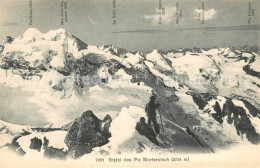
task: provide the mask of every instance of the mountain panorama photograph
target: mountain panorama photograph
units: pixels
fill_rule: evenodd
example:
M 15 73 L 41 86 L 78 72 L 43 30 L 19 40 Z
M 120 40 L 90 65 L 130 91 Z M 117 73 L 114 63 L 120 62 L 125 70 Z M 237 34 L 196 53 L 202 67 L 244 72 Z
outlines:
M 260 145 L 260 30 L 259 0 L 192 1 L 152 0 L 133 1 L 127 0 L 80 0 L 76 1 L 68 0 L 0 0 L 0 167 L 78 167 L 126 166 L 145 167 L 172 167 L 176 166 L 217 167 L 259 167 Z

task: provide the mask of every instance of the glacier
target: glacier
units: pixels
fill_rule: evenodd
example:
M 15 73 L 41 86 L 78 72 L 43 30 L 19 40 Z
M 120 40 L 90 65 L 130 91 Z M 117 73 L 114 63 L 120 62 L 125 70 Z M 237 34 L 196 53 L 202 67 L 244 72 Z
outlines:
M 19 99 L 25 98 L 26 102 L 39 107 L 32 111 L 25 105 L 13 105 L 11 109 L 15 111 L 23 111 L 26 115 L 14 113 L 11 120 L 1 118 L 9 114 L 4 109 L 11 105 L 13 98 L 4 95 L 9 92 L 1 91 L 1 99 L 6 99 L 6 104 L 1 107 L 0 118 L 0 146 L 3 150 L 10 145 L 14 139 L 25 153 L 42 157 L 43 153 L 29 148 L 32 138 L 37 137 L 41 139 L 45 136 L 50 140 L 53 147 L 66 148 L 63 140 L 73 121 L 85 111 L 90 109 L 100 120 L 109 114 L 112 119 L 110 130 L 111 136 L 108 143 L 103 146 L 94 148 L 92 154 L 98 155 L 102 153 L 113 154 L 132 152 L 145 153 L 154 149 L 158 150 L 166 148 L 170 152 L 187 152 L 210 153 L 225 150 L 232 146 L 241 145 L 255 145 L 259 148 L 260 136 L 260 86 L 259 55 L 260 51 L 250 46 L 228 48 L 196 49 L 173 49 L 169 51 L 159 51 L 155 50 L 148 53 L 138 52 L 129 52 L 124 49 L 110 45 L 96 46 L 87 44 L 63 29 L 53 30 L 43 33 L 34 28 L 30 28 L 20 37 L 14 38 L 12 42 L 5 40 L 1 43 L 0 58 L 0 85 L 21 95 Z M 162 146 L 154 144 L 136 131 L 135 127 L 141 116 L 146 118 L 145 107 L 151 95 L 155 95 L 161 105 L 157 113 L 158 122 L 161 114 L 161 132 L 158 138 Z M 23 117 L 33 118 L 30 124 L 21 122 Z M 27 92 L 34 93 L 23 96 Z M 57 140 L 51 136 L 59 137 Z M 47 124 L 42 124 L 42 119 Z

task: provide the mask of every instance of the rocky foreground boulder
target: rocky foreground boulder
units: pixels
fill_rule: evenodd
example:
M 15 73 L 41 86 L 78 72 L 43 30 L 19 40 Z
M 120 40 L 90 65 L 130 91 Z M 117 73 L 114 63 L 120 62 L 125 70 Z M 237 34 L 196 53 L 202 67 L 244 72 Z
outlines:
M 156 138 L 156 135 L 152 128 L 149 127 L 145 122 L 145 118 L 143 117 L 141 117 L 139 122 L 137 122 L 136 127 L 136 129 L 140 135 L 142 135 L 146 137 L 152 142 L 157 145 L 159 145 L 159 144 Z
M 92 148 L 101 146 L 109 142 L 108 138 L 112 136 L 109 132 L 110 123 L 112 122 L 112 118 L 108 115 L 102 120 L 98 119 L 93 113 L 92 111 L 88 110 L 82 114 L 82 116 L 74 121 L 66 136 L 65 141 L 65 142 L 69 149 L 68 154 L 70 157 L 77 158 L 83 155 L 92 151 Z
M 32 149 L 36 149 L 34 150 L 40 151 L 42 146 L 42 140 L 37 138 L 36 136 L 35 138 L 31 139 L 31 143 L 29 148 Z

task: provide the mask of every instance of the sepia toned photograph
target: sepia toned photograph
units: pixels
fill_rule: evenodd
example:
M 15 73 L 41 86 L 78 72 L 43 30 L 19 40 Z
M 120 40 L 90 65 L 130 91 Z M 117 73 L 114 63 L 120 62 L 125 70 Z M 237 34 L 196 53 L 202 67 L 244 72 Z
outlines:
M 0 0 L 0 167 L 81 167 L 236 167 L 260 167 L 260 0 L 109 0 Z

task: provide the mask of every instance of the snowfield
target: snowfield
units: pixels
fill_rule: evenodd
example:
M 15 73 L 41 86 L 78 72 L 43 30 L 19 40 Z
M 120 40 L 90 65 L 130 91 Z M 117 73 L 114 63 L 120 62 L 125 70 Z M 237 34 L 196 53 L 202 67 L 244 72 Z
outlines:
M 29 148 L 31 141 L 31 139 L 35 138 L 35 137 L 42 140 L 42 143 L 45 136 L 49 141 L 49 143 L 48 147 L 52 147 L 60 149 L 62 149 L 67 152 L 68 148 L 64 142 L 65 137 L 67 133 L 67 131 L 51 131 L 53 132 L 39 133 L 33 133 L 29 135 L 24 136 L 18 139 L 17 141 L 23 150 L 28 154 L 35 154 L 35 152 L 39 152 L 34 150 L 33 150 Z
M 131 53 L 112 45 L 104 46 L 95 46 L 86 44 L 79 39 L 63 29 L 53 30 L 43 33 L 36 29 L 30 28 L 20 37 L 15 38 L 13 42 L 5 42 L 1 44 L 4 48 L 0 55 L 0 91 L 1 97 L 0 110 L 0 148 L 12 142 L 13 138 L 19 136 L 25 131 L 31 134 L 20 137 L 17 141 L 21 148 L 26 152 L 26 156 L 33 156 L 42 157 L 44 150 L 38 151 L 29 148 L 32 138 L 36 137 L 42 140 L 46 137 L 50 142 L 49 146 L 67 151 L 69 150 L 64 141 L 67 131 L 35 132 L 30 129 L 34 127 L 41 127 L 60 128 L 81 116 L 84 111 L 91 110 L 101 120 L 108 114 L 112 117 L 112 122 L 109 129 L 111 136 L 107 144 L 93 149 L 93 153 L 99 155 L 103 153 L 117 154 L 129 151 L 149 153 L 153 149 L 162 148 L 154 144 L 145 136 L 138 133 L 135 128 L 141 116 L 147 119 L 145 108 L 152 94 L 156 95 L 158 101 L 161 105 L 158 110 L 165 120 L 161 121 L 169 135 L 162 135 L 166 143 L 170 143 L 174 150 L 174 145 L 181 144 L 177 148 L 186 143 L 189 148 L 197 148 L 209 151 L 221 150 L 231 144 L 248 144 L 258 142 L 260 130 L 260 103 L 259 52 L 248 51 L 248 47 L 240 48 L 219 48 L 194 50 L 190 49 L 171 50 L 167 53 L 155 50 L 147 54 L 139 52 Z M 252 68 L 251 72 L 246 72 L 245 66 Z M 229 123 L 230 118 L 235 122 Z M 89 158 L 85 154 L 82 158 Z

